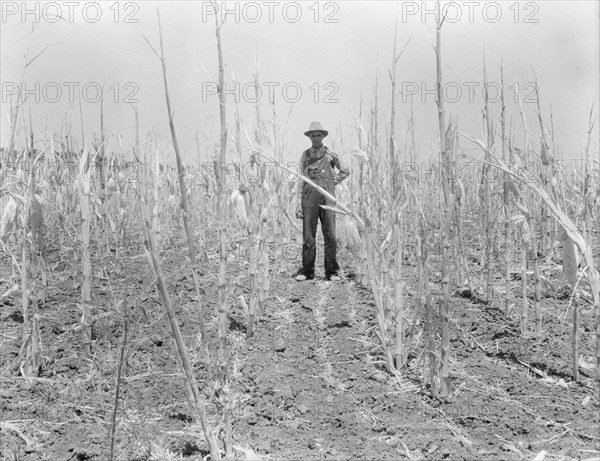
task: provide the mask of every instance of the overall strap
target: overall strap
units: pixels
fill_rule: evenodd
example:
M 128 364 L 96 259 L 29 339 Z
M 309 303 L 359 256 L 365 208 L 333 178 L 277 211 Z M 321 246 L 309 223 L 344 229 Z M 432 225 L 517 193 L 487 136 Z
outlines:
M 326 146 L 325 147 L 325 153 L 323 156 L 316 158 L 310 158 L 310 149 L 307 149 L 304 153 L 304 154 L 306 158 L 306 166 L 310 165 L 317 162 L 321 160 L 326 156 L 329 161 L 330 167 L 333 168 L 334 166 L 334 158 L 329 152 Z
M 305 162 L 306 166 L 308 166 L 321 160 L 322 158 L 323 157 L 311 158 L 310 155 L 310 149 L 307 149 L 304 153 L 304 154 L 306 158 Z

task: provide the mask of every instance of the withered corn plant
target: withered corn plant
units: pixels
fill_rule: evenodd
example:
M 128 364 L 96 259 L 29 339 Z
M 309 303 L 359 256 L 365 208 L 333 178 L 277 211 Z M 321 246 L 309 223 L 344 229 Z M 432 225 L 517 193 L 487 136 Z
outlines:
M 510 309 L 512 296 L 511 295 L 511 257 L 512 251 L 510 241 L 511 224 L 509 203 L 509 178 L 506 172 L 503 175 L 503 208 L 504 230 L 504 252 L 505 258 L 504 263 L 505 275 L 504 273 L 505 283 L 505 313 L 508 314 Z M 500 97 L 501 105 L 501 152 L 502 160 L 508 164 L 512 164 L 512 158 L 511 151 L 507 149 L 506 120 L 505 90 L 504 81 L 504 73 L 503 62 L 501 61 L 500 69 L 501 89 Z
M 423 276 L 423 291 L 425 298 L 425 314 L 424 335 L 426 336 L 429 371 L 429 381 L 432 395 L 437 399 L 440 395 L 440 371 L 438 367 L 439 355 L 436 344 L 435 333 L 433 326 L 434 322 L 433 300 L 433 296 L 429 289 L 429 272 L 427 266 L 427 243 L 426 226 L 422 222 L 419 228 L 420 233 L 416 244 L 420 246 L 420 265 Z M 424 369 L 423 377 L 427 376 Z
M 249 300 L 248 321 L 246 331 L 248 337 L 252 337 L 254 333 L 254 326 L 257 315 L 261 315 L 265 298 L 264 288 L 269 286 L 268 272 L 269 256 L 266 246 L 267 239 L 266 232 L 267 211 L 266 194 L 264 190 L 263 179 L 256 182 L 249 190 L 244 184 L 239 187 L 236 200 L 247 214 L 244 226 L 248 233 L 247 246 L 249 283 L 250 295 Z M 265 171 L 261 167 L 262 163 L 257 159 L 255 165 L 258 173 Z M 250 205 L 250 189 L 252 193 L 252 205 Z
M 79 174 L 77 177 L 77 188 L 79 193 L 81 222 L 80 226 L 81 230 L 81 252 L 82 282 L 81 287 L 82 303 L 81 307 L 82 311 L 81 323 L 82 339 L 83 348 L 88 354 L 91 350 L 92 333 L 91 326 L 92 321 L 91 316 L 91 294 L 92 270 L 90 246 L 91 228 L 91 221 L 93 217 L 93 211 L 90 199 L 91 190 L 90 187 L 91 175 L 89 171 L 90 166 L 89 157 L 89 149 L 84 148 L 81 156 L 79 160 Z
M 371 143 L 367 149 L 372 153 L 367 172 L 368 178 L 365 190 L 366 198 L 366 211 L 364 233 L 365 250 L 368 279 L 374 296 L 376 318 L 378 327 L 376 332 L 381 344 L 385 366 L 390 373 L 394 374 L 396 369 L 393 356 L 394 345 L 392 341 L 392 331 L 391 292 L 393 286 L 388 278 L 389 264 L 389 250 L 391 246 L 392 230 L 385 227 L 390 221 L 382 219 L 385 205 L 392 206 L 392 194 L 388 175 L 382 174 L 381 169 L 389 165 L 382 166 L 385 157 L 380 155 L 376 147 L 378 135 L 372 131 L 369 139 Z M 371 116 L 375 119 L 377 111 L 376 96 Z M 377 130 L 377 120 L 371 121 L 371 130 Z M 380 235 L 386 236 L 381 242 Z
M 436 23 L 436 44 L 435 48 L 437 77 L 436 82 L 436 101 L 438 109 L 438 114 L 440 145 L 440 155 L 442 162 L 442 172 L 441 177 L 443 193 L 442 211 L 440 226 L 441 242 L 442 298 L 439 302 L 440 312 L 441 359 L 439 376 L 440 382 L 440 398 L 449 398 L 452 394 L 452 386 L 449 368 L 449 359 L 450 353 L 448 319 L 449 315 L 450 277 L 450 263 L 449 259 L 450 241 L 450 231 L 454 206 L 455 194 L 451 167 L 454 161 L 452 157 L 453 149 L 447 149 L 447 137 L 453 142 L 455 137 L 452 122 L 447 127 L 445 121 L 444 98 L 442 92 L 443 85 L 442 66 L 442 52 L 441 29 L 445 19 L 445 15 Z M 429 314 L 426 320 L 431 321 Z M 433 325 L 429 323 L 429 329 Z M 438 1 L 436 6 L 440 6 Z
M 17 163 L 13 175 L 6 175 L 6 181 L 0 188 L 0 200 L 5 193 L 9 197 L 0 219 L 0 242 L 2 255 L 9 255 L 13 268 L 12 286 L 6 293 L 2 293 L 0 298 L 7 297 L 21 289 L 21 302 L 23 314 L 22 342 L 20 351 L 10 370 L 20 369 L 22 375 L 26 377 L 37 377 L 43 365 L 42 350 L 38 309 L 38 302 L 43 301 L 38 289 L 38 262 L 37 255 L 44 247 L 44 229 L 42 197 L 36 194 L 37 184 L 36 171 L 42 154 L 35 156 L 34 150 L 28 149 Z M 16 240 L 20 249 L 20 257 L 17 252 L 11 250 L 11 234 Z M 21 277 L 16 277 L 17 270 Z
M 515 204 L 521 213 L 513 218 L 514 224 L 520 224 L 519 245 L 521 249 L 521 295 L 522 299 L 521 314 L 521 331 L 522 335 L 526 334 L 529 303 L 527 295 L 527 275 L 528 263 L 532 257 L 532 250 L 536 253 L 535 258 L 537 258 L 537 248 L 535 248 L 534 237 L 533 217 L 525 202 L 525 198 L 522 194 L 524 183 L 518 178 L 513 178 L 516 180 L 510 182 L 510 189 L 516 200 Z M 516 156 L 515 160 L 515 164 L 528 164 L 528 156 L 530 151 L 529 142 L 529 134 L 528 127 L 520 95 L 518 84 L 515 82 L 515 92 L 519 106 L 524 135 L 523 147 L 522 151 L 515 148 L 515 152 L 522 152 L 522 156 Z M 534 305 L 536 332 L 541 335 L 541 315 L 536 292 L 533 301 Z
M 252 183 L 250 189 L 244 184 L 240 184 L 238 201 L 244 205 L 247 218 L 245 223 L 248 234 L 247 246 L 250 296 L 249 301 L 247 331 L 247 337 L 252 337 L 254 333 L 254 324 L 257 315 L 261 315 L 265 295 L 262 294 L 265 286 L 269 287 L 268 272 L 265 268 L 270 263 L 266 243 L 267 238 L 265 234 L 267 217 L 266 210 L 267 186 L 265 182 L 266 167 L 261 160 L 257 150 L 262 148 L 266 132 L 262 119 L 259 100 L 257 100 L 255 106 L 256 125 L 253 134 L 253 140 L 246 134 L 249 144 L 256 147 L 251 148 L 250 166 L 253 171 Z M 257 69 L 254 75 L 254 83 L 258 88 L 259 80 L 258 57 L 257 60 Z M 252 206 L 250 206 L 250 197 L 252 197 Z
M 417 267 L 417 280 L 416 297 L 412 320 L 407 332 L 407 336 L 402 359 L 402 365 L 406 364 L 409 350 L 412 345 L 415 333 L 417 329 L 417 324 L 421 317 L 421 313 L 424 299 L 424 294 L 427 295 L 428 283 L 427 254 L 426 240 L 421 239 L 425 235 L 424 226 L 425 217 L 420 213 L 418 222 L 419 227 L 415 235 L 415 256 Z M 431 351 L 435 352 L 435 348 Z
M 171 329 L 171 334 L 175 344 L 180 366 L 182 370 L 188 403 L 195 419 L 199 419 L 201 424 L 207 445 L 213 459 L 221 459 L 217 438 L 218 428 L 213 428 L 208 419 L 207 404 L 200 394 L 198 383 L 195 376 L 183 337 L 181 333 L 171 299 L 168 293 L 166 281 L 162 269 L 158 247 L 157 231 L 152 215 L 155 209 L 154 200 L 150 198 L 145 186 L 146 178 L 140 178 L 138 189 L 138 202 L 144 237 L 146 257 L 153 273 L 157 290 Z
M 199 279 L 197 271 L 197 265 L 196 250 L 194 242 L 194 230 L 191 222 L 191 210 L 188 200 L 188 190 L 185 183 L 185 172 L 177 138 L 175 128 L 168 87 L 166 64 L 166 58 L 164 54 L 164 50 L 161 24 L 159 10 L 157 7 L 157 12 L 160 43 L 160 53 L 159 57 L 161 61 L 166 104 L 168 114 L 171 137 L 176 158 L 177 173 L 180 193 L 183 226 L 185 231 L 186 239 L 191 266 L 192 278 L 194 282 L 195 294 L 195 303 L 196 313 L 200 329 L 201 343 L 203 347 L 204 356 L 204 360 L 208 373 L 209 380 L 212 378 L 212 370 L 204 318 L 204 310 L 201 297 L 201 292 Z
M 567 235 L 577 246 L 584 258 L 584 271 L 589 284 L 592 295 L 593 305 L 596 312 L 596 370 L 599 381 L 600 379 L 600 274 L 596 268 L 593 256 L 592 245 L 591 241 L 587 242 L 583 237 L 581 232 L 568 216 L 568 215 L 561 210 L 553 199 L 548 194 L 541 185 L 535 181 L 529 180 L 523 172 L 516 168 L 506 164 L 496 156 L 494 152 L 486 147 L 484 143 L 471 137 L 467 137 L 482 148 L 487 150 L 490 155 L 490 160 L 494 166 L 507 173 L 524 184 L 539 197 L 552 215 L 559 223 Z M 575 327 L 572 334 L 577 335 L 577 330 Z M 574 377 L 578 375 L 578 371 L 574 371 Z M 573 343 L 575 347 L 577 343 L 575 338 Z M 573 367 L 578 367 L 579 363 L 575 363 Z M 521 209 L 523 206 L 516 205 Z
M 2 228 L 0 234 L 0 244 L 5 245 L 3 240 L 10 233 L 7 228 L 9 220 L 13 228 L 17 223 L 17 216 L 19 205 L 21 206 L 21 281 L 23 316 L 23 342 L 18 360 L 24 355 L 24 361 L 20 369 L 24 376 L 37 376 L 42 363 L 41 342 L 39 327 L 37 280 L 37 252 L 41 251 L 43 262 L 42 275 L 45 279 L 45 245 L 43 233 L 43 209 L 42 204 L 36 193 L 36 183 L 35 170 L 42 155 L 36 157 L 36 152 L 33 147 L 33 128 L 31 132 L 30 148 L 24 150 L 20 163 L 17 158 L 17 153 L 14 149 L 19 110 L 26 100 L 23 96 L 22 91 L 27 69 L 52 45 L 47 45 L 31 59 L 29 55 L 36 24 L 32 23 L 30 35 L 23 58 L 23 65 L 15 103 L 10 105 L 9 122 L 9 130 L 7 146 L 0 158 L 0 162 L 15 166 L 21 163 L 21 186 L 22 194 L 12 191 L 10 208 L 2 212 Z M 44 279 L 41 298 L 45 301 L 46 291 Z M 2 189 L 5 184 L 0 184 L 0 198 Z
M 388 147 L 389 157 L 389 184 L 391 189 L 392 203 L 391 217 L 392 223 L 392 233 L 394 257 L 394 278 L 393 282 L 395 286 L 394 319 L 395 325 L 394 367 L 399 370 L 403 364 L 404 322 L 404 303 L 403 296 L 405 284 L 402 280 L 403 237 L 402 232 L 402 217 L 406 204 L 400 206 L 401 194 L 407 197 L 401 173 L 401 163 L 396 144 L 395 133 L 396 104 L 396 66 L 399 59 L 410 42 L 411 38 L 408 39 L 400 53 L 396 52 L 398 23 L 398 8 L 396 13 L 392 59 L 392 68 L 390 72 L 391 90 L 390 134 Z
M 548 141 L 541 109 L 539 87 L 537 77 L 534 70 L 533 74 L 534 82 L 534 91 L 536 103 L 536 113 L 539 123 L 541 140 L 540 141 L 540 182 L 543 188 L 548 192 L 550 187 L 550 179 L 554 165 L 554 153 Z M 539 251 L 544 255 L 550 252 L 551 241 L 548 237 L 549 229 L 549 219 L 547 207 L 542 207 L 540 224 L 541 230 L 541 239 L 539 243 Z M 538 270 L 538 275 L 536 275 L 536 284 L 540 283 L 539 276 L 539 269 L 537 269 L 537 251 L 536 253 L 534 263 L 534 270 Z
M 215 26 L 218 62 L 218 83 L 220 127 L 220 153 L 218 158 L 217 177 L 218 211 L 217 225 L 219 238 L 219 247 L 218 298 L 218 338 L 219 342 L 217 360 L 219 387 L 218 392 L 223 409 L 225 456 L 230 459 L 233 455 L 232 424 L 231 418 L 233 413 L 232 408 L 231 392 L 229 384 L 229 358 L 227 340 L 228 321 L 227 312 L 227 230 L 226 183 L 227 139 L 228 135 L 226 113 L 224 79 L 224 66 L 221 35 L 222 21 L 219 21 L 218 8 L 216 2 L 212 2 L 215 10 Z
M 485 237 L 485 242 L 482 248 L 482 256 L 481 260 L 485 262 L 485 274 L 486 302 L 491 303 L 494 297 L 494 260 L 493 256 L 494 236 L 494 221 L 493 216 L 497 216 L 493 202 L 491 193 L 492 185 L 489 176 L 489 164 L 487 152 L 484 152 L 484 162 L 482 168 L 482 182 L 481 186 L 483 190 L 481 195 L 482 223 L 482 233 Z M 484 48 L 483 67 L 484 93 L 484 113 L 485 128 L 488 146 L 493 149 L 495 138 L 495 129 L 490 111 L 487 72 Z
M 22 251 L 21 280 L 23 315 L 24 319 L 23 326 L 23 345 L 21 349 L 24 354 L 24 361 L 21 365 L 21 373 L 27 377 L 37 377 L 42 365 L 42 346 L 39 325 L 37 279 L 37 253 L 43 243 L 43 210 L 42 205 L 35 193 L 36 185 L 35 169 L 38 158 L 33 158 L 35 152 L 31 151 L 31 156 L 28 152 L 25 156 L 25 167 L 26 181 L 24 197 L 25 201 L 22 216 Z

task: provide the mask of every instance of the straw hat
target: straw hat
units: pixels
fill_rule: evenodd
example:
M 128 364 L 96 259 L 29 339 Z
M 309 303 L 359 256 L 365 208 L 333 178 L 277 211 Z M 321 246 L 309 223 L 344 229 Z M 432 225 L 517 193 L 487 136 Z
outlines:
M 323 133 L 323 137 L 325 137 L 328 135 L 328 131 L 323 129 L 320 123 L 315 121 L 310 124 L 310 126 L 309 130 L 304 133 L 305 136 L 310 136 L 311 131 L 312 132 L 319 131 Z

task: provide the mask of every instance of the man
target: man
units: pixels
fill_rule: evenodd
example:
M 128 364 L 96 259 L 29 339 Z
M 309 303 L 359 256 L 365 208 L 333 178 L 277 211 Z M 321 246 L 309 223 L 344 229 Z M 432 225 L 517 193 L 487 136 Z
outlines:
M 339 266 L 336 258 L 337 248 L 335 230 L 335 212 L 324 209 L 319 205 L 335 205 L 332 201 L 326 198 L 312 186 L 298 179 L 296 217 L 303 220 L 302 268 L 296 273 L 296 280 L 301 281 L 313 279 L 316 254 L 316 233 L 318 220 L 320 219 L 324 240 L 324 259 L 325 279 L 334 281 L 341 280 L 338 274 Z M 311 141 L 312 147 L 302 153 L 299 163 L 299 171 L 333 196 L 335 196 L 335 186 L 348 177 L 350 173 L 348 168 L 342 164 L 340 158 L 323 145 L 323 138 L 328 135 L 328 131 L 324 130 L 319 122 L 312 122 L 308 131 L 304 133 Z M 334 173 L 337 168 L 338 174 Z

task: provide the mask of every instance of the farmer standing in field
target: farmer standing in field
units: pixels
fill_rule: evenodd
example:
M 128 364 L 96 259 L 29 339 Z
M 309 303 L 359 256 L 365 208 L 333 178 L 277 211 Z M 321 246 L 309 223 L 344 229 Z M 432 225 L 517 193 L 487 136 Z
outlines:
M 303 220 L 302 268 L 296 273 L 296 280 L 301 281 L 313 279 L 316 256 L 316 233 L 318 220 L 320 219 L 324 240 L 324 259 L 325 279 L 334 281 L 341 280 L 338 274 L 339 266 L 336 258 L 337 248 L 335 230 L 335 211 L 322 209 L 320 205 L 335 205 L 335 203 L 325 197 L 312 186 L 299 179 L 297 190 L 297 198 L 296 217 Z M 311 141 L 312 147 L 302 153 L 299 163 L 299 172 L 310 179 L 333 196 L 335 196 L 335 186 L 348 177 L 350 173 L 348 168 L 342 163 L 340 158 L 323 145 L 323 138 L 328 135 L 328 131 L 324 130 L 319 122 L 312 122 L 308 131 L 304 133 Z

